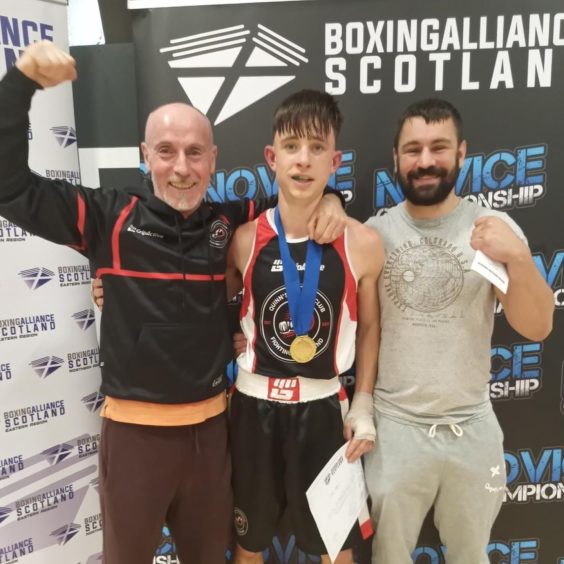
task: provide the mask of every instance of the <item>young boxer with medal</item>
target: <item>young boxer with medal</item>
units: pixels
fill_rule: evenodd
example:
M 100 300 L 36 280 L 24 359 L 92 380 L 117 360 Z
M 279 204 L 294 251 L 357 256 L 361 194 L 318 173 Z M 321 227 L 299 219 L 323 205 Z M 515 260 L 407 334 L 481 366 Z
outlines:
M 330 177 L 340 165 L 341 157 L 335 142 L 343 119 L 334 99 L 328 94 L 306 89 L 287 98 L 275 112 L 273 123 L 274 141 L 265 150 L 265 157 L 279 184 L 279 206 L 236 231 L 230 253 L 228 279 L 239 279 L 244 288 L 240 323 L 247 339 L 246 351 L 238 358 L 239 373 L 231 403 L 231 432 L 234 478 L 235 512 L 234 519 L 238 545 L 234 561 L 239 564 L 263 562 L 261 552 L 269 546 L 282 514 L 287 511 L 299 546 L 305 553 L 322 555 L 322 562 L 330 561 L 306 501 L 305 491 L 334 452 L 349 438 L 347 457 L 351 462 L 372 448 L 375 438 L 372 408 L 372 392 L 375 380 L 379 337 L 377 282 L 383 262 L 383 246 L 376 232 L 351 219 L 344 234 L 330 244 L 319 245 L 308 239 L 306 221 L 310 209 L 319 201 Z M 343 413 L 347 413 L 346 397 L 338 376 L 350 368 L 356 355 L 356 383 L 354 399 L 343 424 Z M 336 562 L 352 563 L 353 530 Z M 364 537 L 372 533 L 367 513 L 358 518 Z

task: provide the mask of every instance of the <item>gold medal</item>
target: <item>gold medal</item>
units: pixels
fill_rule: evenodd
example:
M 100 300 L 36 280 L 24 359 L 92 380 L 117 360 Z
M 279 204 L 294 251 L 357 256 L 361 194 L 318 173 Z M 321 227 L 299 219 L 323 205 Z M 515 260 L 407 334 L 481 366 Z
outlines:
M 290 355 L 295 362 L 302 363 L 306 363 L 310 361 L 315 357 L 316 351 L 316 345 L 314 340 L 307 335 L 300 335 L 295 337 L 290 346 Z

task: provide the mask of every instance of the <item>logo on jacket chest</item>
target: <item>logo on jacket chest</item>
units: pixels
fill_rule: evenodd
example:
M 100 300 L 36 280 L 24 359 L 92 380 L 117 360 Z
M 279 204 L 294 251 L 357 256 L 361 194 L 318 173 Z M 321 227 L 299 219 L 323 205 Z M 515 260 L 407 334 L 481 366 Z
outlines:
M 152 231 L 141 229 L 132 224 L 128 226 L 127 231 L 130 232 L 140 235 L 144 237 L 150 237 L 154 238 L 163 239 L 164 237 L 163 235 Z
M 231 234 L 231 227 L 227 219 L 223 217 L 221 217 L 212 222 L 210 227 L 209 236 L 210 245 L 217 248 L 224 248 L 229 241 Z

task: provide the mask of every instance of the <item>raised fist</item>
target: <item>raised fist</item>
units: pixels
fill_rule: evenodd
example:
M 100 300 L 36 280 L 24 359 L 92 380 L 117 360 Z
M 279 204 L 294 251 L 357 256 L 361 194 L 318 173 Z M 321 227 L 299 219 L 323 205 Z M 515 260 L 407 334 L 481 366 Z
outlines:
M 51 42 L 44 40 L 28 46 L 15 64 L 22 73 L 45 88 L 55 86 L 67 80 L 75 80 L 77 75 L 74 58 Z

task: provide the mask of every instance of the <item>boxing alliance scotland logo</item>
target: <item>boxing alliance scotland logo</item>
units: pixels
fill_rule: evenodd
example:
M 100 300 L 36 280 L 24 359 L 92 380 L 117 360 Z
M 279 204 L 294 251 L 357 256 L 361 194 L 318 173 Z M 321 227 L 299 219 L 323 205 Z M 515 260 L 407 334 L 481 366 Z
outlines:
M 28 269 L 18 272 L 18 275 L 23 279 L 25 283 L 31 290 L 35 290 L 39 288 L 53 279 L 55 275 L 54 272 L 44 267 L 36 267 L 34 268 Z
M 81 398 L 81 400 L 88 410 L 93 413 L 100 409 L 104 401 L 104 396 L 100 391 L 96 391 L 92 393 Z
M 0 507 L 0 523 L 1 523 L 7 519 L 10 515 L 13 509 L 5 507 Z
M 43 379 L 50 375 L 64 365 L 64 359 L 51 355 L 44 357 L 32 361 L 29 364 L 40 378 Z
M 69 444 L 63 443 L 40 452 L 42 456 L 43 455 L 51 466 L 58 464 L 73 453 L 74 447 Z
M 50 129 L 58 143 L 62 148 L 66 148 L 71 145 L 77 142 L 76 132 L 73 127 L 67 126 L 55 126 Z
M 81 529 L 81 525 L 73 523 L 69 523 L 51 532 L 51 536 L 55 537 L 59 545 L 64 545 L 76 535 Z
M 178 69 L 178 81 L 192 105 L 209 117 L 216 125 L 230 118 L 296 78 L 295 71 L 304 63 L 308 63 L 305 49 L 260 23 L 251 37 L 251 31 L 242 24 L 183 37 L 171 39 L 168 46 L 161 48 L 159 52 L 171 55 L 168 63 L 171 69 Z
M 79 327 L 81 329 L 85 331 L 95 322 L 95 312 L 91 309 L 87 309 L 78 312 L 72 315 L 72 317 L 75 321 Z

